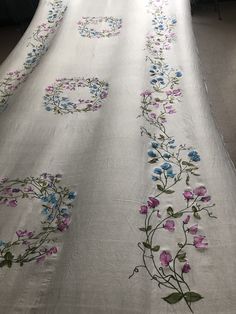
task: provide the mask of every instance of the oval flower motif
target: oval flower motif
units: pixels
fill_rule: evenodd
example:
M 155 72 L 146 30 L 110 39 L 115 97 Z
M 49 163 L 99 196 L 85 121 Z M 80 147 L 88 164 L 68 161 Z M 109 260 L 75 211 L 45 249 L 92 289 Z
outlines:
M 113 36 L 117 36 L 120 32 L 120 30 L 122 27 L 122 20 L 123 19 L 110 16 L 111 17 L 84 17 L 77 23 L 79 32 L 82 37 L 93 38 L 108 38 Z M 96 26 L 94 29 L 94 26 L 102 24 L 103 23 L 107 24 L 107 27 L 101 30 L 101 31 L 96 29 Z
M 102 81 L 97 78 L 88 79 L 82 78 L 61 78 L 63 79 L 58 79 L 52 84 L 51 84 L 45 89 L 46 93 L 44 97 L 44 105 L 46 110 L 50 112 L 51 111 L 56 114 L 65 114 L 77 112 L 83 112 L 96 111 L 101 107 L 104 100 L 108 95 L 108 91 L 109 85 L 104 81 Z M 80 98 L 80 89 L 87 89 L 89 98 L 87 99 Z M 72 101 L 70 97 L 71 92 L 74 95 L 78 95 L 77 99 Z

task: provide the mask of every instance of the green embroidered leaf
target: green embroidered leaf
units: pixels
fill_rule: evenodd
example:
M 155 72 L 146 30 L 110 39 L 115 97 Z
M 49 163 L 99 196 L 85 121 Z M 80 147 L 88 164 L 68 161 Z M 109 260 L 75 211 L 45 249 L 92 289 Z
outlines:
M 171 194 L 175 192 L 176 191 L 170 190 L 164 190 L 163 192 L 167 194 Z
M 150 249 L 151 249 L 151 245 L 149 243 L 143 242 L 144 247 Z
M 185 262 L 186 260 L 186 252 L 184 252 L 177 255 L 177 257 L 179 262 Z
M 164 190 L 164 189 L 161 185 L 157 184 L 158 191 L 159 190 L 163 192 Z
M 168 303 L 171 304 L 175 304 L 179 302 L 183 297 L 183 295 L 177 292 L 175 293 L 173 293 L 166 297 L 162 298 L 164 300 Z
M 186 185 L 189 185 L 190 178 L 189 174 L 187 174 L 186 179 Z
M 151 249 L 152 251 L 157 252 L 159 251 L 160 247 L 161 246 L 157 245 L 152 248 Z
M 5 260 L 8 261 L 12 261 L 12 260 L 14 257 L 11 252 L 7 252 L 4 256 Z
M 173 208 L 172 207 L 168 207 L 167 210 L 167 214 L 173 216 L 174 212 L 173 213 Z
M 197 212 L 197 207 L 196 206 L 192 206 L 192 210 L 193 212 Z
M 159 159 L 158 158 L 154 158 L 150 160 L 149 159 L 148 163 L 152 164 L 157 162 Z
M 201 219 L 201 217 L 197 212 L 193 212 L 195 213 L 193 214 L 196 219 Z
M 188 292 L 184 294 L 184 296 L 187 302 L 196 302 L 204 298 L 199 294 L 194 292 Z
M 178 218 L 182 216 L 183 214 L 183 212 L 179 212 L 175 213 L 172 215 L 174 218 Z
M 150 224 L 147 228 L 143 227 L 145 228 L 139 228 L 139 230 L 144 232 L 149 231 L 153 228 L 152 227 Z
M 140 231 L 146 232 L 146 228 L 139 228 Z
M 196 176 L 200 176 L 201 175 L 193 172 L 192 171 L 192 175 Z
M 182 165 L 185 165 L 191 167 L 195 167 L 195 165 L 186 161 L 182 161 Z

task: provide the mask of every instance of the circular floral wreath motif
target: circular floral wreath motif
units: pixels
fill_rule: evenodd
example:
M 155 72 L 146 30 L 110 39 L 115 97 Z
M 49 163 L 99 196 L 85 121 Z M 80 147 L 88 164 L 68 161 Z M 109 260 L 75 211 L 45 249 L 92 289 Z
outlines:
M 59 184 L 62 177 L 60 174 L 53 175 L 46 173 L 44 173 L 38 177 L 27 177 L 24 179 L 20 179 L 10 180 L 6 177 L 0 177 L 0 204 L 12 207 L 17 207 L 19 200 L 26 198 L 31 200 L 36 199 L 40 201 L 42 205 L 41 217 L 40 222 L 40 226 L 37 231 L 24 229 L 16 231 L 16 237 L 14 240 L 7 242 L 0 239 L 0 267 L 8 266 L 9 268 L 14 264 L 18 264 L 22 267 L 25 263 L 34 261 L 38 262 L 42 262 L 49 256 L 57 253 L 58 249 L 55 245 L 55 234 L 62 232 L 68 229 L 70 222 L 72 203 L 76 196 L 76 193 L 71 191 L 66 187 L 64 187 Z
M 46 91 L 44 98 L 44 106 L 47 111 L 52 111 L 56 114 L 65 114 L 69 113 L 80 112 L 97 111 L 101 106 L 103 100 L 107 97 L 109 85 L 104 81 L 102 81 L 97 78 L 64 78 L 60 79 L 57 79 L 56 82 L 51 85 L 47 86 Z M 88 88 L 92 99 L 85 99 L 77 98 L 76 102 L 72 102 L 66 94 L 80 89 L 83 88 Z
M 81 36 L 91 38 L 99 38 L 110 37 L 118 35 L 122 26 L 122 19 L 113 17 L 83 17 L 78 23 L 79 28 L 78 29 L 81 35 Z M 97 31 L 96 29 L 89 27 L 92 25 L 97 25 L 103 22 L 104 22 L 108 24 L 108 28 L 101 31 Z

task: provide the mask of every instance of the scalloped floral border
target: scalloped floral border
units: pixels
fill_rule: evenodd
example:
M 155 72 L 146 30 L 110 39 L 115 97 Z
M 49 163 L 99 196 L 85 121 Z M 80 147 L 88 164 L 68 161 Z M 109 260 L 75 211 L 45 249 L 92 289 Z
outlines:
M 204 217 L 204 213 L 211 218 L 216 218 L 211 209 L 216 205 L 212 203 L 206 187 L 202 185 L 191 187 L 192 178 L 199 176 L 199 163 L 201 158 L 197 150 L 184 144 L 178 144 L 174 136 L 168 134 L 168 122 L 175 113 L 181 100 L 183 93 L 179 86 L 183 73 L 178 69 L 173 68 L 166 62 L 165 52 L 171 49 L 176 36 L 174 31 L 177 21 L 175 17 L 166 16 L 163 7 L 169 3 L 165 0 L 150 0 L 148 7 L 152 17 L 152 31 L 147 35 L 146 44 L 147 53 L 146 60 L 149 64 L 150 83 L 149 88 L 141 93 L 141 112 L 139 116 L 145 124 L 141 128 L 141 134 L 147 136 L 150 141 L 150 147 L 147 153 L 148 157 L 148 163 L 153 166 L 151 178 L 153 182 L 155 192 L 147 197 L 147 202 L 140 206 L 139 213 L 144 217 L 143 225 L 138 228 L 143 234 L 143 241 L 137 243 L 141 256 L 141 263 L 135 267 L 130 277 L 144 269 L 148 275 L 160 288 L 164 288 L 171 293 L 161 299 L 170 304 L 175 304 L 183 300 L 193 313 L 192 303 L 202 300 L 203 296 L 191 289 L 188 280 L 187 274 L 194 268 L 190 249 L 205 250 L 208 246 L 206 237 L 199 225 L 200 219 Z M 181 197 L 183 204 L 182 209 L 171 206 L 165 207 L 161 205 L 162 201 L 171 201 L 169 196 L 175 193 L 176 186 L 180 186 L 180 182 L 185 182 Z M 167 243 L 163 245 L 159 235 L 162 231 L 166 233 L 166 240 L 177 230 L 182 233 L 182 240 L 177 243 L 175 248 L 169 249 Z

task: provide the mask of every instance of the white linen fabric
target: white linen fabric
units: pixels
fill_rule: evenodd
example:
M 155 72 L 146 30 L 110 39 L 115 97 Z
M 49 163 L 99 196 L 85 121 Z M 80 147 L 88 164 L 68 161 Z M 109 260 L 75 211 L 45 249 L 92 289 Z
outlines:
M 22 39 L 1 67 L 0 162 L 1 182 L 0 204 L 0 279 L 1 313 L 95 314 L 104 313 L 146 313 L 207 313 L 232 314 L 236 312 L 236 263 L 235 172 L 212 118 L 201 74 L 191 25 L 189 0 L 149 1 L 141 0 L 89 0 L 41 1 L 34 18 Z M 153 241 L 149 239 L 156 222 L 164 218 Z M 184 157 L 175 159 L 176 145 L 182 145 Z M 179 176 L 179 165 L 185 169 L 184 177 Z M 161 107 L 165 112 L 162 118 L 156 118 Z M 154 101 L 156 111 L 146 111 Z M 151 214 L 152 227 L 146 223 Z M 158 37 L 162 42 L 151 45 Z M 188 245 L 184 244 L 184 236 L 188 237 Z M 165 63 L 171 68 L 162 68 Z M 140 136 L 140 126 L 144 134 Z

